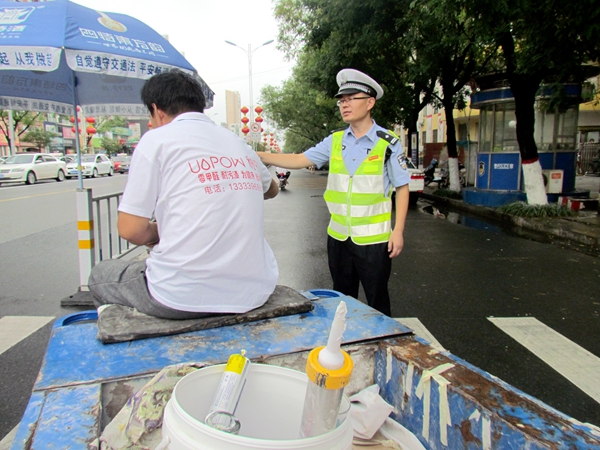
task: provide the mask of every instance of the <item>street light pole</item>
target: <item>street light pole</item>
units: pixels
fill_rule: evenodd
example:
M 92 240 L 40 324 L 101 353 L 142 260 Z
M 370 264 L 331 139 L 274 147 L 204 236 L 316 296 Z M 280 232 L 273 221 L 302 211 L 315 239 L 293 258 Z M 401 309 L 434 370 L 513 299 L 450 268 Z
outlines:
M 254 123 L 254 107 L 253 102 L 252 79 L 252 57 L 255 52 L 260 48 L 270 44 L 275 41 L 272 39 L 265 42 L 261 45 L 253 50 L 252 49 L 251 44 L 248 44 L 248 50 L 246 50 L 242 47 L 230 41 L 225 40 L 225 42 L 242 50 L 247 55 L 248 59 L 249 86 L 250 106 L 250 121 Z

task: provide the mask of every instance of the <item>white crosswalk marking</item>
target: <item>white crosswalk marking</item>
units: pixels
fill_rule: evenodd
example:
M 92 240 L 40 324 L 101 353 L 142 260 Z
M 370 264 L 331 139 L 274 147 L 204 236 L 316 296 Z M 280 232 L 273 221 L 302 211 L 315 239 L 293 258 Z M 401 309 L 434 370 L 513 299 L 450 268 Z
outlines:
M 0 442 L 0 450 L 9 450 L 12 445 L 15 436 L 18 428 L 18 424 L 14 429 L 9 432 Z
M 418 318 L 395 318 L 395 320 L 408 327 L 412 329 L 416 335 L 430 342 L 432 346 L 438 350 L 443 351 L 445 350 L 437 340 L 422 323 Z
M 0 354 L 4 352 L 42 327 L 54 319 L 54 317 L 32 316 L 6 316 L 0 319 Z
M 600 371 L 600 358 L 571 341 L 533 317 L 520 317 L 518 318 L 487 318 L 494 324 L 549 365 L 591 397 L 600 403 L 600 383 L 598 383 L 598 375 Z

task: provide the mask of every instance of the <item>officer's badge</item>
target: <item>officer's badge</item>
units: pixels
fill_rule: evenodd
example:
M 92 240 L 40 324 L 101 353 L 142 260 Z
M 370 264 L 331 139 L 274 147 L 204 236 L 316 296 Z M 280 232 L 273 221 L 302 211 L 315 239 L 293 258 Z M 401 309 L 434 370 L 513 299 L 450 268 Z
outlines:
M 404 153 L 401 153 L 397 158 L 399 164 L 403 170 L 406 170 L 407 168 L 407 164 L 406 159 L 407 159 Z

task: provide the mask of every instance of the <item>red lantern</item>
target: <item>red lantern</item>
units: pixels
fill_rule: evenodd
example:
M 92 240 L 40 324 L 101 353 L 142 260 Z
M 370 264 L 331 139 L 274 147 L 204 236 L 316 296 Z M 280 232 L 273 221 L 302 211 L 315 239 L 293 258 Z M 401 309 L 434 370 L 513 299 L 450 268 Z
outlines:
M 244 116 L 241 120 L 242 123 L 247 124 L 250 120 L 249 118 Z
M 259 116 L 257 118 L 256 116 L 255 122 L 259 123 L 263 122 L 263 118 Z
M 96 133 L 97 129 L 92 126 L 88 126 L 86 130 L 87 134 L 91 135 Z
M 96 121 L 96 119 L 92 117 L 87 117 L 86 120 L 86 122 L 90 124 L 94 124 Z
M 75 127 L 72 127 L 71 130 L 74 134 L 75 132 Z
M 151 128 L 153 127 L 151 122 L 148 122 L 148 127 Z
M 271 131 L 270 136 L 273 136 L 275 134 L 272 132 Z
M 263 111 L 263 108 L 259 106 L 256 106 L 255 111 L 258 115 L 259 114 Z
M 249 109 L 245 106 L 243 106 L 240 111 L 244 114 L 247 114 L 249 111 Z
M 250 131 L 248 127 L 246 126 L 244 126 L 241 131 L 246 135 Z
M 262 132 L 265 130 L 261 127 L 260 131 Z

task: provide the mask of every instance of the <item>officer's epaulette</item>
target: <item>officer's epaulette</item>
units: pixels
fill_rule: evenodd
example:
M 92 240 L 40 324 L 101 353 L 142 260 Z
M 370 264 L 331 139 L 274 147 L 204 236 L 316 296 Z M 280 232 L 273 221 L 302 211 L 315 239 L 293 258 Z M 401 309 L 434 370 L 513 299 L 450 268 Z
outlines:
M 398 142 L 398 138 L 387 132 L 380 130 L 376 132 L 376 133 L 378 137 L 387 141 L 392 145 L 396 144 Z

